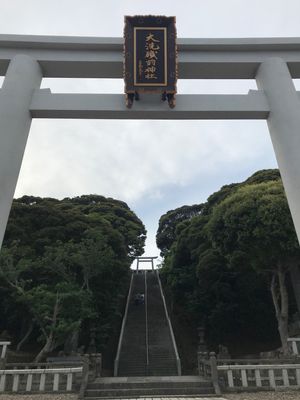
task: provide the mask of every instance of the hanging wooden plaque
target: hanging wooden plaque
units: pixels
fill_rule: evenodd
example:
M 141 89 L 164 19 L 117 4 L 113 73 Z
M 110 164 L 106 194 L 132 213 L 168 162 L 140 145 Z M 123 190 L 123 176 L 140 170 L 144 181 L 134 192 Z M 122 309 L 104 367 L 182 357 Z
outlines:
M 177 77 L 177 58 L 176 35 L 175 17 L 155 16 L 125 16 L 124 43 L 124 69 L 125 89 L 127 106 L 131 107 L 134 99 L 138 100 L 141 93 L 161 93 L 163 100 L 168 99 L 169 104 L 172 109 L 175 105 L 175 100 Z

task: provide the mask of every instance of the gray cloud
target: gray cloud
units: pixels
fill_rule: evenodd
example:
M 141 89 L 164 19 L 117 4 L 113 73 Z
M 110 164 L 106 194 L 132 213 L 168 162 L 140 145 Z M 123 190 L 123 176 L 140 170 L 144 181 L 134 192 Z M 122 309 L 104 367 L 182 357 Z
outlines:
M 276 162 L 265 122 L 250 121 L 99 121 L 34 120 L 32 127 L 15 196 L 26 194 L 60 197 L 72 196 L 84 193 L 97 193 L 122 199 L 128 202 L 145 222 L 149 233 L 147 253 L 157 252 L 154 242 L 155 232 L 159 216 L 164 212 L 185 203 L 194 203 L 204 201 L 208 195 L 224 184 L 244 179 L 257 169 L 276 167 Z M 154 14 L 177 15 L 178 37 L 247 37 L 298 36 L 300 4 L 297 0 L 255 0 L 248 2 L 237 0 L 182 1 L 167 0 L 150 4 L 147 0 L 111 0 L 107 2 L 96 0 L 26 0 L 0 0 L 0 33 L 89 36 L 121 36 L 123 32 L 123 17 L 127 14 Z M 110 80 L 71 80 L 45 79 L 42 87 L 51 87 L 54 92 L 104 92 L 116 93 L 123 92 L 123 82 Z M 178 90 L 182 93 L 246 93 L 251 88 L 256 88 L 254 81 L 186 81 L 179 81 Z

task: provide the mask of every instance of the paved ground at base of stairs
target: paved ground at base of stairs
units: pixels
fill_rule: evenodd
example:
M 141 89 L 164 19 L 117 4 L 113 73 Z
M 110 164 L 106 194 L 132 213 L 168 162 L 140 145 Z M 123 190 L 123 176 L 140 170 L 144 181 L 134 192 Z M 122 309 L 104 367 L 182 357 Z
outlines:
M 300 400 L 300 391 L 290 391 L 288 392 L 265 392 L 247 393 L 231 394 L 225 395 L 220 398 L 206 397 L 208 398 L 200 397 L 153 397 L 122 399 L 125 400 L 152 400 L 195 400 L 296 400 Z M 8 395 L 4 394 L 0 396 L 0 400 L 77 400 L 79 396 L 75 395 L 43 395 L 39 394 L 33 395 Z

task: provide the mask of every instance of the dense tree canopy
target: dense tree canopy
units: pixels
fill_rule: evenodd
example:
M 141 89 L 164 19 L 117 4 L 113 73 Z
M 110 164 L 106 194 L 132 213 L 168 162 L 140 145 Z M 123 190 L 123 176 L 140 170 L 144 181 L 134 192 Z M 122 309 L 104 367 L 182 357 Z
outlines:
M 294 265 L 299 265 L 300 257 L 300 249 L 281 181 L 277 180 L 257 184 L 253 183 L 240 188 L 233 194 L 229 196 L 214 209 L 206 228 L 207 235 L 213 246 L 226 256 L 229 265 L 249 264 L 259 273 L 264 273 L 270 280 L 270 288 L 278 322 L 278 327 L 284 352 L 288 353 L 287 339 L 288 335 L 288 292 L 286 284 L 286 274 Z
M 162 272 L 164 279 L 173 296 L 173 301 L 179 312 L 187 314 L 196 324 L 205 326 L 207 342 L 215 348 L 218 343 L 228 346 L 232 352 L 240 353 L 273 345 L 277 341 L 276 318 L 283 347 L 287 352 L 286 343 L 288 312 L 288 289 L 286 284 L 286 273 L 290 267 L 300 260 L 299 247 L 278 170 L 264 170 L 256 173 L 244 182 L 225 186 L 211 196 L 206 203 L 202 205 L 200 214 L 175 225 L 172 243 L 168 243 L 169 250 L 165 256 Z
M 175 239 L 176 232 L 176 228 L 180 222 L 184 221 L 189 220 L 193 217 L 200 214 L 202 210 L 202 204 L 196 205 L 188 206 L 186 205 L 181 207 L 174 210 L 169 211 L 161 217 L 159 221 L 159 225 L 156 237 L 157 246 L 161 251 L 161 255 L 165 256 L 169 250 Z
M 96 331 L 96 345 L 99 350 L 103 349 L 116 318 L 120 313 L 121 300 L 125 294 L 128 282 L 130 265 L 135 256 L 142 255 L 146 232 L 143 224 L 124 202 L 95 195 L 90 195 L 60 200 L 27 196 L 14 200 L 7 228 L 0 260 L 1 331 L 5 330 L 20 347 L 29 335 L 41 342 L 41 350 L 36 359 L 41 359 L 45 354 L 64 345 L 66 351 L 74 350 L 80 345 L 87 347 L 91 340 L 91 331 Z

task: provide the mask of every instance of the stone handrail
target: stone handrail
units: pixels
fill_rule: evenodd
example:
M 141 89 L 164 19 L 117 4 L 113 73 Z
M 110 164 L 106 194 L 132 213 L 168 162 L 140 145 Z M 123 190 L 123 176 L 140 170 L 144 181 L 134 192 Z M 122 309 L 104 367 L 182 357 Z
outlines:
M 254 359 L 247 358 L 239 359 L 233 358 L 235 359 L 218 359 L 218 366 L 225 365 L 258 365 L 269 364 L 273 365 L 290 364 L 295 364 L 299 363 L 299 359 L 292 357 L 288 357 L 284 358 L 264 358 Z
M 18 369 L 16 370 L 27 369 L 51 369 L 62 368 L 81 367 L 82 365 L 82 361 L 77 361 L 79 362 L 65 362 L 62 366 L 62 363 L 54 363 L 56 362 L 50 363 L 43 362 L 37 363 L 19 363 L 21 362 L 13 363 L 6 363 L 6 367 L 5 369 L 9 370 Z
M 155 270 L 156 273 L 159 285 L 160 291 L 162 298 L 164 306 L 165 313 L 168 323 L 170 333 L 173 346 L 175 354 L 176 359 L 177 369 L 178 376 L 181 376 L 181 361 L 179 357 L 179 353 L 178 352 L 174 334 L 170 318 L 169 317 L 166 303 L 163 291 L 162 286 L 159 275 L 158 270 Z
M 146 351 L 146 363 L 148 369 L 149 363 L 149 341 L 148 322 L 148 296 L 147 277 L 147 270 L 144 271 L 145 279 L 145 296 L 144 300 L 145 306 L 145 333 Z
M 119 339 L 117 352 L 116 357 L 114 363 L 114 375 L 115 377 L 118 376 L 119 359 L 122 345 L 124 333 L 125 326 L 127 319 L 128 311 L 131 295 L 132 290 L 134 273 L 132 273 L 131 278 L 130 285 L 128 293 L 127 299 L 124 316 L 122 322 L 121 330 Z
M 220 390 L 220 386 L 225 390 L 254 390 L 284 388 L 300 388 L 300 368 L 299 359 L 293 357 L 281 359 L 272 358 L 266 359 L 216 359 L 214 353 L 198 353 L 198 365 L 199 375 L 211 379 L 216 391 Z
M 228 390 L 243 389 L 243 390 L 257 388 L 275 389 L 278 388 L 299 388 L 300 384 L 300 364 L 239 364 L 231 365 L 218 365 L 217 370 L 219 374 L 219 380 Z
M 43 392 L 47 391 L 60 392 L 69 392 L 73 391 L 74 374 L 82 373 L 83 367 L 73 367 L 71 368 L 50 368 L 18 369 L 12 369 L 0 370 L 0 392 L 11 392 L 15 393 L 20 392 Z M 62 382 L 60 386 L 60 378 L 66 376 L 66 382 Z M 9 375 L 12 379 L 6 379 Z

